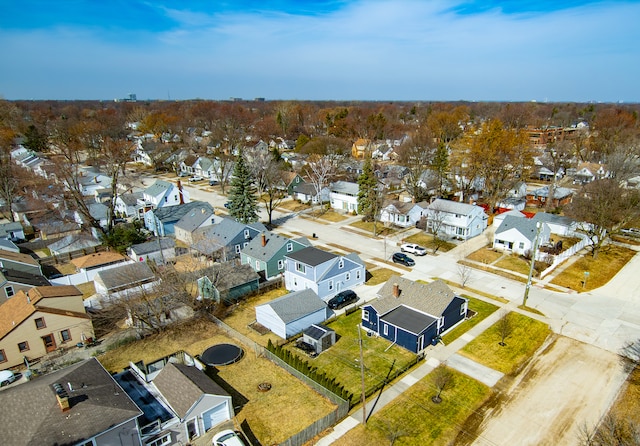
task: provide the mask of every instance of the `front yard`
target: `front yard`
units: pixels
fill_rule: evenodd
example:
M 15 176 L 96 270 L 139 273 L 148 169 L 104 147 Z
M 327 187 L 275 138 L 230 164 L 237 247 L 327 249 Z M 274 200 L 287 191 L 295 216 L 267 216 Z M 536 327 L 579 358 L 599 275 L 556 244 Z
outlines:
M 498 309 L 499 307 L 490 303 L 465 295 L 461 296 L 469 300 L 468 305 L 468 309 L 477 313 L 470 319 L 466 320 L 441 338 L 445 345 L 447 345 L 451 343 L 483 320 Z
M 425 247 L 429 252 L 433 253 L 436 247 L 438 252 L 446 252 L 456 247 L 456 244 L 443 240 L 435 241 L 432 235 L 428 234 L 425 232 L 421 232 L 403 239 L 403 243 L 414 243 Z

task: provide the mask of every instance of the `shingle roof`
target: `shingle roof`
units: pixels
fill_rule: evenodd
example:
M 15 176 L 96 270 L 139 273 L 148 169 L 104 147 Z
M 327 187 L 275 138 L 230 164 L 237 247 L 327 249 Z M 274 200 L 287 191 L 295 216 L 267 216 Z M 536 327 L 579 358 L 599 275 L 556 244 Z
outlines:
M 532 221 L 541 221 L 546 223 L 562 225 L 567 226 L 571 226 L 576 221 L 568 217 L 544 212 L 538 212 L 533 216 Z
M 306 243 L 300 240 L 293 240 L 270 231 L 266 231 L 256 237 L 246 246 L 242 248 L 241 252 L 255 259 L 266 261 L 270 260 L 271 258 L 289 242 L 296 245 L 301 244 L 306 246 L 310 246 L 310 243 L 305 239 Z M 264 236 L 266 244 L 263 247 L 263 236 Z
M 179 228 L 191 233 L 214 215 L 214 208 L 208 203 L 204 202 L 200 202 L 200 206 L 192 208 L 190 212 L 186 213 L 175 225 L 176 228 Z
M 419 334 L 436 321 L 437 319 L 428 315 L 415 310 L 402 304 L 384 315 L 380 319 L 391 324 L 402 328 L 414 334 Z
M 0 237 L 5 237 L 8 235 L 10 231 L 20 231 L 24 230 L 20 222 L 10 222 L 6 223 L 0 224 Z
M 16 283 L 33 286 L 41 286 L 50 285 L 49 281 L 43 276 L 29 273 L 21 271 L 10 269 L 2 269 L 0 272 L 0 287 L 5 281 Z
M 184 216 L 194 209 L 201 207 L 203 204 L 203 202 L 195 201 L 191 202 L 172 206 L 163 207 L 156 209 L 152 211 L 155 217 L 159 220 L 164 223 L 176 221 L 180 220 Z
M 2 444 L 16 446 L 27 446 L 36 445 L 47 446 L 79 444 L 105 431 L 135 418 L 143 413 L 94 357 L 22 384 L 5 389 L 0 395 L 0 403 L 3 409 L 2 424 Z M 61 384 L 68 395 L 71 406 L 70 410 L 63 412 L 59 407 L 53 387 L 55 383 Z M 69 389 L 69 383 L 74 390 Z
M 446 212 L 452 214 L 468 215 L 472 213 L 478 206 L 470 204 L 441 199 L 436 199 L 430 204 L 429 209 L 436 211 Z
M 383 315 L 403 305 L 439 318 L 451 302 L 456 297 L 454 293 L 443 281 L 439 280 L 426 284 L 409 280 L 400 276 L 393 276 L 385 283 L 378 293 L 379 298 L 370 302 L 371 306 L 377 311 L 379 315 Z M 393 289 L 395 284 L 399 286 L 400 294 L 397 298 L 393 296 Z
M 357 196 L 359 189 L 359 184 L 355 183 L 343 181 L 336 181 L 330 188 L 331 192 L 348 195 L 353 196 Z
M 0 250 L 0 260 L 6 260 L 15 262 L 20 263 L 32 265 L 39 266 L 39 262 L 29 255 L 25 254 L 12 252 L 13 251 Z
M 172 184 L 166 181 L 161 180 L 157 180 L 154 184 L 145 189 L 144 193 L 151 196 L 157 196 L 163 194 L 173 186 Z
M 130 250 L 134 252 L 138 255 L 142 255 L 157 252 L 161 249 L 163 250 L 168 249 L 174 248 L 176 243 L 174 238 L 169 237 L 162 238 L 157 238 L 153 240 L 131 246 Z
M 185 416 L 192 407 L 200 398 L 204 394 L 228 396 L 228 393 L 201 371 L 194 367 L 181 364 L 168 363 L 160 372 L 153 381 L 154 384 L 181 419 Z
M 300 250 L 296 252 L 286 254 L 285 257 L 289 258 L 296 261 L 312 266 L 317 266 L 328 261 L 339 257 L 338 255 L 324 251 L 314 247 L 308 247 Z
M 387 203 L 387 206 L 393 206 L 396 210 L 402 214 L 407 214 L 415 205 L 415 203 L 409 202 L 402 202 L 398 200 L 394 200 Z
M 233 262 L 224 262 L 226 263 L 214 264 L 213 269 L 213 275 L 217 278 L 213 282 L 218 290 L 228 290 L 237 286 L 246 284 L 250 282 L 259 280 L 260 277 L 258 273 L 252 269 L 250 265 L 247 264 L 237 265 Z
M 283 322 L 288 323 L 294 321 L 323 309 L 327 308 L 326 304 L 312 289 L 307 289 L 294 292 L 269 302 L 265 305 L 270 306 Z
M 110 290 L 116 289 L 121 287 L 134 286 L 138 284 L 148 282 L 156 277 L 154 274 L 145 262 L 137 262 L 135 263 L 130 263 L 120 266 L 100 271 L 96 275 L 94 280 L 102 282 L 107 289 Z
M 113 263 L 126 260 L 124 256 L 116 252 L 108 251 L 104 251 L 86 255 L 70 261 L 75 266 L 80 269 L 94 267 Z
M 518 217 L 511 215 L 507 215 L 495 231 L 495 237 L 504 232 L 514 229 L 523 235 L 529 241 L 533 242 L 536 236 L 537 230 L 536 226 L 537 222 L 532 219 Z
M 133 192 L 135 193 L 125 194 L 119 195 L 119 199 L 123 201 L 125 205 L 130 206 L 134 206 L 137 204 L 137 200 L 143 198 L 143 192 Z

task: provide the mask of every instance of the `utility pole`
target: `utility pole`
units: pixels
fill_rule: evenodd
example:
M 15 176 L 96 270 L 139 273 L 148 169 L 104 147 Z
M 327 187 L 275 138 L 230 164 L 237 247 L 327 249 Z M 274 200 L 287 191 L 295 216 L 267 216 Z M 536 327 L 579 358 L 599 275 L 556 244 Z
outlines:
M 536 234 L 533 247 L 531 261 L 528 278 L 523 299 L 523 307 L 526 307 L 526 304 L 531 286 L 533 273 L 534 269 L 535 260 L 538 246 L 539 236 L 541 232 L 542 226 L 542 222 L 538 221 L 536 224 Z
M 361 381 L 361 392 L 362 414 L 362 424 L 365 425 L 367 420 L 366 413 L 366 403 L 365 386 L 364 373 L 363 350 L 363 345 L 361 333 L 361 324 L 358 324 L 357 328 L 358 332 L 359 346 L 360 361 Z

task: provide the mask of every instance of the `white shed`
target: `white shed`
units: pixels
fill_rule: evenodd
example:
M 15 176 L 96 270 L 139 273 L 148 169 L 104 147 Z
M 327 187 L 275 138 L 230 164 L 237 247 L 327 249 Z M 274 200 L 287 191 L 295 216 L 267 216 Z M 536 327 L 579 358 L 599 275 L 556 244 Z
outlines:
M 328 308 L 325 302 L 311 289 L 307 289 L 294 292 L 265 304 L 261 305 L 255 307 L 256 313 L 256 321 L 269 329 L 274 333 L 284 339 L 299 333 L 313 324 L 317 324 L 321 323 L 327 319 Z

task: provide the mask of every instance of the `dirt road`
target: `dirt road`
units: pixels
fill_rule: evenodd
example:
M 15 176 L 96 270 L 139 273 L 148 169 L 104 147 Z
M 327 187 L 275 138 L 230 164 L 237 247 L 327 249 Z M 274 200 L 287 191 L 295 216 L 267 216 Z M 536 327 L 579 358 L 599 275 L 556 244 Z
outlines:
M 477 435 L 472 444 L 482 446 L 499 445 L 576 445 L 579 437 L 579 429 L 586 422 L 590 427 L 606 412 L 614 400 L 626 377 L 617 355 L 565 337 L 559 337 L 532 360 L 529 364 L 507 387 L 502 393 L 484 407 L 483 419 L 476 431 Z

